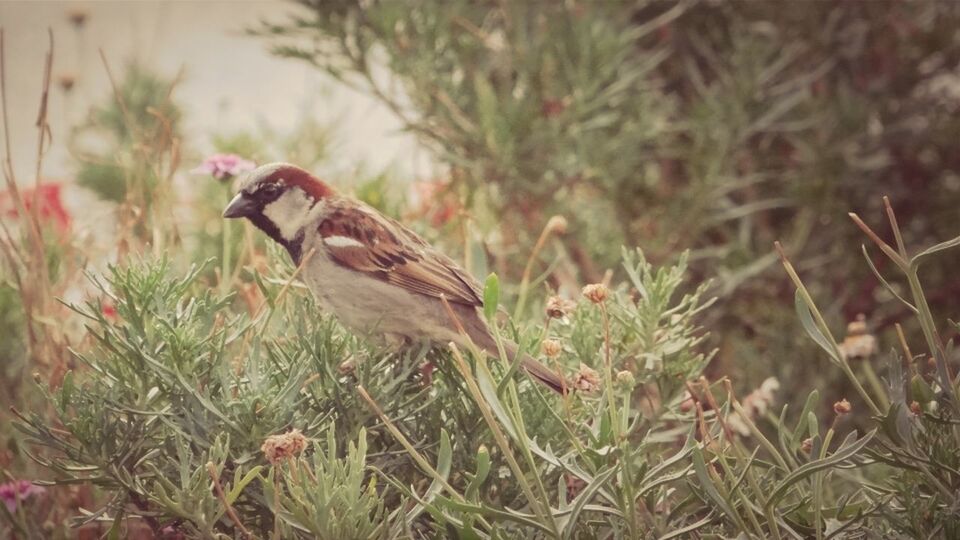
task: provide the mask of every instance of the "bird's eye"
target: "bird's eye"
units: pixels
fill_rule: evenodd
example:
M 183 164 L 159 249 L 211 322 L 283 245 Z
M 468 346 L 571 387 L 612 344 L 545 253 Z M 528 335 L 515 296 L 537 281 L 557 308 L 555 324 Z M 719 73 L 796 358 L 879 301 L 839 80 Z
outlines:
M 258 189 L 259 194 L 266 196 L 270 196 L 276 194 L 280 188 L 275 184 L 269 183 L 271 184 L 265 184 Z

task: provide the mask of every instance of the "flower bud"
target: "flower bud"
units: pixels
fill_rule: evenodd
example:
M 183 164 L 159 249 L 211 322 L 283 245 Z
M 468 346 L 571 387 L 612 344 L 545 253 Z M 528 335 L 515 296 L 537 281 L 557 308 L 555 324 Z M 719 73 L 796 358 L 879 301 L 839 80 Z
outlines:
M 617 386 L 622 390 L 627 392 L 631 391 L 634 387 L 636 383 L 635 377 L 631 372 L 626 370 L 622 370 L 616 374 L 615 379 Z

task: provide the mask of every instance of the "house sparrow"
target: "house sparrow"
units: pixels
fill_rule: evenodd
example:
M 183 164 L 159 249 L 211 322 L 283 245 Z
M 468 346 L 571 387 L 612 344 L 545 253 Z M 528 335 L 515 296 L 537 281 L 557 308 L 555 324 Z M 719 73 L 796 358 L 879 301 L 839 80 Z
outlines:
M 299 167 L 284 163 L 275 163 L 262 166 L 250 172 L 242 182 L 238 193 L 224 210 L 224 218 L 246 218 L 287 250 L 298 266 L 307 254 L 313 252 L 302 271 L 303 279 L 322 305 L 334 313 L 346 327 L 361 333 L 374 333 L 407 343 L 423 342 L 467 344 L 469 340 L 492 356 L 498 357 L 497 345 L 480 311 L 483 306 L 483 294 L 479 282 L 453 261 L 428 244 L 414 232 L 359 201 L 339 195 L 329 186 Z M 525 354 L 520 364 L 536 380 L 562 394 L 568 387 L 562 376 Z M 446 300 L 467 334 L 460 334 L 441 298 Z M 506 352 L 511 357 L 517 353 L 517 344 L 504 341 Z

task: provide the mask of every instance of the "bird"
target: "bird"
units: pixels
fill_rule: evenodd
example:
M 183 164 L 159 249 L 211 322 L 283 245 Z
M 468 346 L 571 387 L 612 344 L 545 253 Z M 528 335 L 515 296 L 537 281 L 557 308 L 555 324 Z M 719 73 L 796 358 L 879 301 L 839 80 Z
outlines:
M 239 180 L 237 192 L 223 212 L 223 217 L 230 219 L 244 218 L 286 249 L 295 264 L 302 267 L 300 276 L 323 308 L 331 312 L 347 328 L 362 335 L 374 335 L 393 343 L 444 345 L 451 342 L 466 348 L 471 342 L 491 356 L 499 358 L 497 342 L 483 315 L 484 295 L 479 282 L 459 265 L 407 227 L 359 200 L 340 194 L 331 186 L 300 167 L 287 163 L 272 163 L 257 167 Z M 519 364 L 534 380 L 561 394 L 567 393 L 568 385 L 564 377 L 527 354 L 523 354 Z M 519 348 L 513 341 L 501 340 L 506 354 L 513 361 Z

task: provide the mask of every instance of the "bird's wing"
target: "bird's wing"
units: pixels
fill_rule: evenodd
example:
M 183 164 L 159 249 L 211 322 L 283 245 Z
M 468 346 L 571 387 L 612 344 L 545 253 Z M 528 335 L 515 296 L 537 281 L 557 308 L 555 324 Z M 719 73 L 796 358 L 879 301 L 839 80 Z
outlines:
M 398 286 L 410 292 L 437 298 L 444 297 L 449 301 L 471 306 L 483 306 L 482 290 L 478 282 L 450 259 L 433 248 L 415 233 L 394 220 L 384 216 L 373 209 L 347 199 L 327 201 L 328 207 L 317 227 L 323 245 L 330 257 L 342 266 Z

